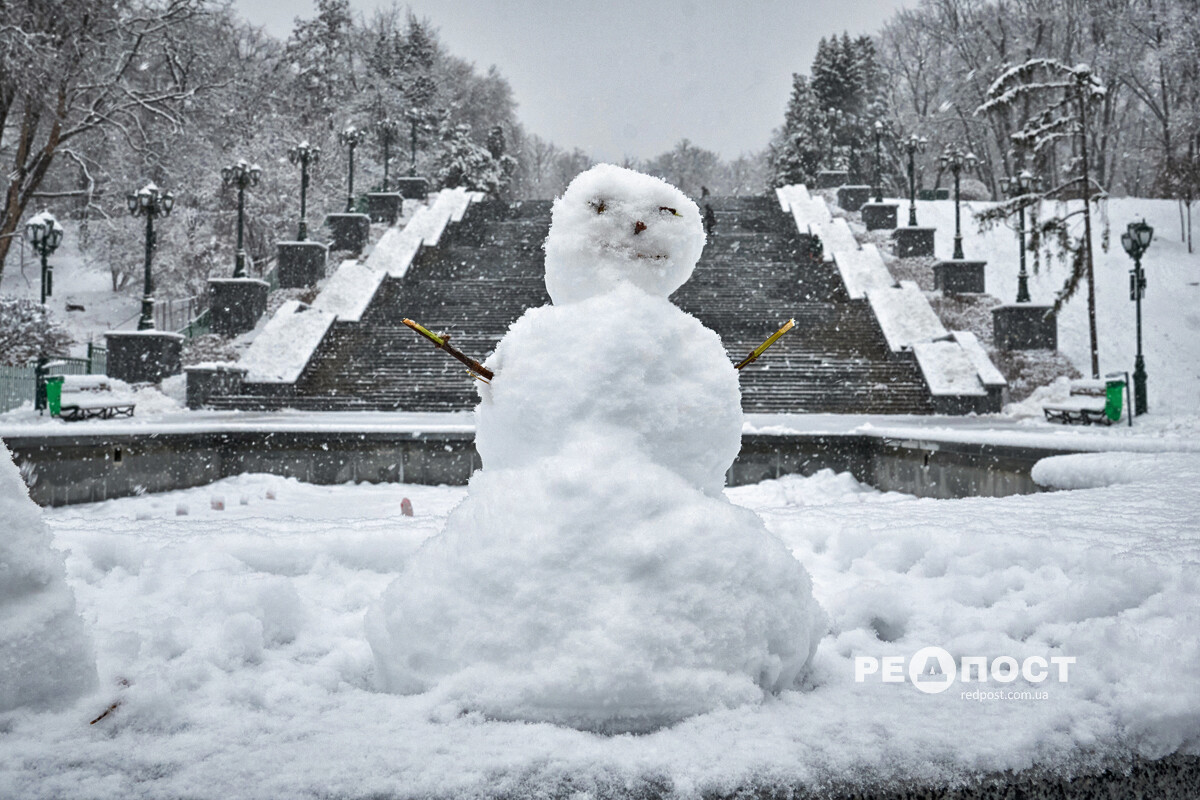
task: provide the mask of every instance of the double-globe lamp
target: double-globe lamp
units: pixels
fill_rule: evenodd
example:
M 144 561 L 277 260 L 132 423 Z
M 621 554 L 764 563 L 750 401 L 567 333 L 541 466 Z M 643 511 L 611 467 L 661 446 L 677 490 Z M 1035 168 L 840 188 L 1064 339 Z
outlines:
M 155 329 L 153 286 L 151 270 L 152 254 L 156 241 L 154 222 L 156 218 L 169 216 L 173 208 L 174 198 L 173 193 L 161 191 L 154 183 L 149 183 L 137 192 L 127 194 L 127 207 L 133 217 L 143 216 L 146 220 L 145 235 L 144 288 L 141 312 L 137 327 L 138 331 Z

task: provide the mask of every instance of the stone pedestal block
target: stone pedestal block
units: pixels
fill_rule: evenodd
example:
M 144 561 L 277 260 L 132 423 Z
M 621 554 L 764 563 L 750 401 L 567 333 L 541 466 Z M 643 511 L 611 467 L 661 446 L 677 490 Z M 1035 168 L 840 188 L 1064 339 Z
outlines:
M 897 227 L 898 205 L 894 203 L 879 203 L 872 202 L 862 205 L 861 210 L 862 220 L 868 231 L 888 229 L 893 229 Z
M 212 279 L 208 280 L 211 328 L 213 333 L 228 336 L 235 336 L 253 329 L 266 309 L 267 297 L 269 287 L 267 283 L 258 279 L 244 278 L 233 278 L 229 279 Z
M 849 173 L 845 170 L 822 170 L 817 173 L 816 180 L 816 188 L 820 189 L 829 188 L 834 188 L 847 184 L 849 177 Z
M 110 332 L 105 334 L 107 351 L 106 376 L 130 383 L 154 383 L 173 375 L 179 374 L 181 370 L 181 351 L 184 337 L 178 334 L 155 330 Z
M 235 394 L 239 392 L 248 370 L 233 364 L 214 364 L 206 366 L 193 366 L 185 368 L 186 378 L 186 404 L 189 409 L 198 409 L 207 405 L 210 398 Z
M 926 257 L 933 257 L 935 253 L 935 228 L 929 227 L 899 227 L 893 233 L 896 255 L 901 258 Z
M 985 293 L 985 261 L 950 260 L 937 262 L 934 266 L 934 288 L 945 293 Z
M 331 237 L 330 249 L 337 251 L 349 251 L 353 253 L 361 253 L 368 243 L 370 227 L 370 215 L 353 213 L 329 214 L 324 222 L 330 231 Z
M 386 193 L 369 193 L 367 196 L 369 216 L 372 222 L 383 222 L 390 225 L 395 223 L 402 213 L 403 195 L 394 192 Z
M 428 182 L 426 178 L 422 177 L 403 177 L 395 180 L 397 192 L 405 199 L 417 199 L 422 200 L 426 198 L 428 194 Z
M 837 191 L 837 205 L 848 212 L 857 212 L 871 199 L 871 186 L 861 185 L 841 186 Z
M 1052 312 L 1053 307 L 1028 303 L 996 306 L 993 311 L 994 346 L 1000 350 L 1057 349 L 1057 318 Z
M 305 288 L 313 286 L 321 279 L 325 277 L 328 251 L 328 247 L 322 243 L 306 241 L 302 242 L 278 242 L 278 277 L 280 288 Z

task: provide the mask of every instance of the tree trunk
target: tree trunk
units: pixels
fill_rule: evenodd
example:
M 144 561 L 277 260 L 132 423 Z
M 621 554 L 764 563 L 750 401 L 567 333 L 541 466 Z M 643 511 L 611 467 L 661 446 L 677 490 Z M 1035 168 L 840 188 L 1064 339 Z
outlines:
M 1097 331 L 1091 214 L 1090 207 L 1090 184 L 1087 142 L 1087 84 L 1077 84 L 1077 89 L 1080 108 L 1081 154 L 1083 182 L 1084 214 L 1085 231 L 1084 236 L 1086 275 L 1088 284 L 1088 295 L 1087 293 L 1092 377 L 1097 380 L 1100 376 Z

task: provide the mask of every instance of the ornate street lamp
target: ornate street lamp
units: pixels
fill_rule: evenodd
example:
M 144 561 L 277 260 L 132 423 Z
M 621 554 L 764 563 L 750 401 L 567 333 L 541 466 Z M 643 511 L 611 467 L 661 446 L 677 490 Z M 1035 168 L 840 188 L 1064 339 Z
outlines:
M 383 163 L 384 171 L 382 192 L 386 193 L 389 189 L 389 174 L 390 152 L 391 145 L 396 141 L 398 134 L 398 126 L 395 120 L 386 117 L 377 121 L 374 126 L 376 134 L 383 148 Z
M 884 132 L 884 126 L 881 120 L 876 120 L 874 124 L 874 138 L 875 150 L 874 167 L 875 203 L 883 203 L 881 145 Z
M 54 253 L 61 243 L 63 235 L 63 228 L 47 210 L 28 220 L 26 227 L 26 237 L 32 248 L 41 258 L 41 302 L 44 306 L 47 297 L 52 295 L 53 270 L 47 263 L 48 256 Z
M 423 119 L 421 113 L 415 109 L 410 109 L 407 113 L 407 118 L 410 124 L 410 158 L 409 177 L 416 177 L 416 160 L 418 129 Z
M 909 217 L 908 226 L 918 226 L 915 200 L 916 195 L 915 176 L 915 155 L 926 150 L 929 141 L 923 136 L 919 137 L 913 133 L 904 143 L 904 149 L 907 155 L 908 163 L 908 174 L 910 194 Z
M 1028 275 L 1026 267 L 1025 226 L 1025 204 L 1021 202 L 1018 206 L 1018 233 L 1020 246 L 1017 303 L 1025 303 L 1032 302 L 1028 288 Z M 1022 170 L 1017 176 L 1001 178 L 1000 182 L 1003 190 L 1012 198 L 1020 198 L 1032 191 L 1037 191 L 1040 185 L 1040 177 L 1034 175 L 1027 170 Z
M 320 147 L 311 146 L 306 140 L 288 150 L 289 161 L 293 164 L 300 163 L 302 172 L 301 181 L 301 209 L 298 233 L 298 241 L 305 241 L 307 237 L 306 210 L 306 195 L 309 182 L 308 169 L 310 164 L 318 164 L 320 157 Z
M 156 218 L 169 216 L 173 208 L 174 196 L 169 192 L 161 192 L 155 184 L 149 183 L 136 193 L 127 194 L 127 207 L 133 217 L 145 216 L 146 222 L 145 236 L 144 291 L 141 312 L 137 327 L 138 331 L 155 329 L 153 286 L 151 271 L 152 253 L 156 243 L 156 237 L 153 224 Z
M 365 139 L 367 132 L 351 125 L 338 134 L 338 140 L 340 144 L 348 149 L 349 162 L 348 181 L 348 189 L 346 213 L 351 213 L 354 209 L 354 156 L 356 147 Z
M 939 157 L 939 162 L 943 169 L 949 168 L 954 176 L 955 200 L 955 230 L 953 259 L 958 260 L 964 259 L 962 243 L 960 208 L 960 175 L 963 169 L 972 169 L 978 164 L 978 158 L 971 152 L 964 153 L 962 149 L 956 145 L 948 145 Z
M 257 185 L 261 177 L 261 168 L 256 164 L 251 165 L 241 158 L 237 163 L 223 168 L 221 174 L 223 182 L 227 185 L 236 185 L 238 192 L 237 249 L 236 254 L 234 278 L 246 278 L 246 258 L 243 233 L 244 221 L 244 194 L 247 187 Z
M 1141 262 L 1141 258 L 1150 245 L 1153 237 L 1153 228 L 1143 221 L 1131 223 L 1127 226 L 1127 232 L 1121 235 L 1121 245 L 1134 261 L 1134 267 L 1130 272 L 1130 298 L 1136 302 L 1136 343 L 1137 347 L 1133 377 L 1134 385 L 1134 414 L 1140 416 L 1148 411 L 1147 393 L 1147 376 L 1142 348 L 1142 323 L 1141 302 L 1145 292 L 1146 282 Z

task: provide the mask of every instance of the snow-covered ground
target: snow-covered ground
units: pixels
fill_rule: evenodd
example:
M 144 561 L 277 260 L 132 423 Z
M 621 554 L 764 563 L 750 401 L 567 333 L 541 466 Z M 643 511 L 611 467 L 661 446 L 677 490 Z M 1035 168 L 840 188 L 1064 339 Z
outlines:
M 63 244 L 48 260 L 53 267 L 53 295 L 47 299 L 52 317 L 63 325 L 73 336 L 75 343 L 71 348 L 71 355 L 86 355 L 86 344 L 89 340 L 104 345 L 104 331 L 135 328 L 140 308 L 141 293 L 132 287 L 113 293 L 111 276 L 107 271 L 88 264 L 80 255 L 77 244 L 77 229 L 74 223 L 66 220 Z M 21 247 L 16 245 L 9 255 L 0 284 L 0 294 L 30 298 L 40 300 L 40 259 L 26 247 L 22 264 Z M 66 311 L 67 304 L 83 306 L 83 311 Z M 133 281 L 139 291 L 141 281 Z
M 1107 201 L 1107 216 L 1111 224 L 1110 243 L 1107 252 L 1103 249 L 1101 215 L 1094 215 L 1094 240 L 1098 334 L 1101 373 L 1132 370 L 1136 351 L 1134 303 L 1129 298 L 1128 273 L 1133 264 L 1118 242 L 1128 223 L 1144 219 L 1156 230 L 1153 242 L 1143 259 L 1148 285 L 1143 303 L 1143 348 L 1147 364 L 1150 414 L 1196 414 L 1200 403 L 1200 252 L 1189 254 L 1180 237 L 1179 209 L 1174 201 L 1115 197 Z M 981 235 L 971 213 L 989 207 L 989 203 L 964 203 L 962 221 L 966 259 L 986 259 L 986 291 L 1006 303 L 1016 300 L 1019 247 L 1014 230 L 1000 225 Z M 1086 292 L 1086 283 L 1059 316 L 1058 347 L 1085 376 L 1091 374 Z M 936 226 L 935 246 L 939 258 L 949 258 L 953 251 L 954 209 L 953 201 L 918 201 L 918 219 L 922 226 Z M 1041 271 L 1029 279 L 1033 302 L 1051 304 L 1066 278 L 1067 268 L 1056 259 L 1043 259 Z M 908 202 L 900 199 L 902 219 Z M 1033 264 L 1031 254 L 1027 255 L 1030 272 Z
M 1153 758 L 1174 751 L 1200 752 L 1200 470 L 1200 455 L 1122 456 L 1099 454 L 1041 463 L 1038 476 L 1051 484 L 1094 487 L 1034 496 L 938 501 L 878 492 L 829 472 L 729 490 L 731 500 L 757 510 L 813 575 L 816 595 L 833 622 L 805 686 L 755 705 L 703 715 L 649 735 L 608 737 L 548 725 L 490 721 L 427 697 L 377 693 L 363 615 L 424 539 L 442 529 L 447 513 L 465 494 L 458 488 L 383 485 L 311 486 L 272 476 L 248 475 L 198 489 L 46 511 L 56 545 L 68 551 L 67 575 L 97 647 L 102 689 L 62 712 L 19 711 L 0 719 L 0 795 L 8 797 L 293 797 L 566 795 L 656 785 L 687 797 L 746 785 L 954 778 L 968 773 L 1038 765 L 1065 770 L 1130 750 Z M 953 657 L 1074 658 L 1063 683 L 1055 665 L 1043 681 L 957 683 L 937 695 L 865 672 L 870 659 L 909 658 L 926 646 L 944 647 Z M 411 498 L 416 516 L 400 516 L 401 498 Z M 117 708 L 94 725 L 88 723 L 116 701 Z

